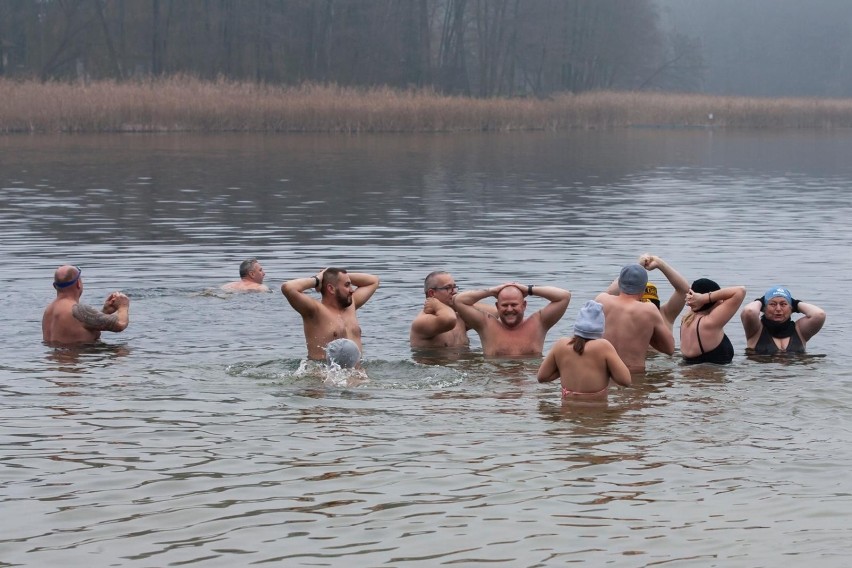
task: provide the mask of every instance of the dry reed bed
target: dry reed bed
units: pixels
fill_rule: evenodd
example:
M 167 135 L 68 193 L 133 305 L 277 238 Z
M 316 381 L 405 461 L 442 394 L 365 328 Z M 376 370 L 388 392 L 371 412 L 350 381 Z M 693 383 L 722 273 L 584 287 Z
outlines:
M 478 99 L 440 95 L 427 90 L 405 91 L 384 88 L 360 89 L 313 85 L 282 87 L 225 81 L 207 82 L 184 77 L 138 83 L 101 81 L 87 84 L 0 80 L 0 132 L 132 132 L 193 131 L 339 132 L 413 132 L 543 130 L 614 128 L 637 126 L 757 128 L 836 128 L 852 126 L 852 99 L 768 99 L 633 92 L 594 92 L 579 94 L 562 94 L 543 100 L 528 98 Z

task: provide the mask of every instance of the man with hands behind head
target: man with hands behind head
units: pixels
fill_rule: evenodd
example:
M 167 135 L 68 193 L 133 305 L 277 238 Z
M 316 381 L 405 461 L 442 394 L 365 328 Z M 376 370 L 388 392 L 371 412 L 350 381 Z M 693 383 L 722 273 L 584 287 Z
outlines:
M 107 297 L 101 310 L 79 302 L 84 289 L 80 268 L 70 265 L 62 265 L 55 271 L 53 286 L 56 291 L 56 297 L 44 311 L 42 323 L 43 340 L 47 345 L 64 346 L 88 344 L 98 341 L 102 331 L 121 332 L 129 325 L 129 297 L 119 292 L 113 292 Z
M 468 327 L 473 328 L 480 336 L 484 355 L 490 357 L 517 357 L 541 355 L 547 331 L 556 324 L 565 312 L 570 301 L 571 293 L 567 290 L 551 286 L 526 285 L 513 282 L 509 282 L 488 289 L 470 291 L 458 294 L 454 301 L 455 308 Z M 550 303 L 528 318 L 524 319 L 524 313 L 527 306 L 526 297 L 535 295 L 541 297 Z M 475 307 L 475 303 L 490 296 L 496 297 L 496 316 L 484 313 Z
M 746 305 L 741 312 L 741 318 L 747 341 L 747 348 L 757 355 L 771 355 L 779 353 L 805 353 L 806 344 L 822 327 L 826 318 L 826 312 L 813 304 L 793 299 L 789 290 L 781 285 L 768 289 L 765 294 Z M 792 315 L 795 311 L 805 315 L 796 321 L 792 321 Z
M 328 359 L 326 351 L 328 344 L 337 339 L 348 339 L 355 343 L 358 350 L 362 353 L 361 329 L 356 316 L 356 310 L 365 304 L 379 287 L 379 277 L 364 273 L 348 273 L 345 269 L 329 267 L 310 277 L 293 279 L 281 285 L 282 292 L 290 304 L 302 317 L 309 359 L 321 361 Z M 315 289 L 321 293 L 321 300 L 317 301 L 306 294 L 310 289 Z

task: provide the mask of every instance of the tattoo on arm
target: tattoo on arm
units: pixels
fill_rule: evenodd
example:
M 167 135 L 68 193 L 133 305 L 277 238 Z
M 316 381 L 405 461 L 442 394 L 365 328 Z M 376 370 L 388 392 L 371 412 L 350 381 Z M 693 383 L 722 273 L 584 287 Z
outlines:
M 115 314 L 106 314 L 91 306 L 83 304 L 76 304 L 72 309 L 72 315 L 86 327 L 89 328 L 104 331 L 117 331 L 118 323 L 118 316 Z

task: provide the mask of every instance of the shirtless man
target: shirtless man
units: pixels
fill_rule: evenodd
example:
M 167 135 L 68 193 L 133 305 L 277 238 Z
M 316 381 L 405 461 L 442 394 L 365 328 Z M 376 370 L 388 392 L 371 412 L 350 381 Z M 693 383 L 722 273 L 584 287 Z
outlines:
M 451 274 L 443 271 L 436 271 L 429 274 L 424 281 L 424 291 L 426 298 L 423 308 L 411 324 L 410 335 L 410 346 L 418 348 L 450 348 L 465 347 L 469 345 L 469 340 L 467 334 L 469 328 L 456 312 L 454 305 L 454 301 L 458 288 Z M 496 311 L 493 307 L 482 304 L 476 304 L 476 308 L 496 316 Z
M 661 304 L 656 285 L 650 282 L 647 283 L 641 298 L 642 302 L 651 302 L 658 308 L 670 330 L 673 330 L 674 323 L 683 310 L 686 302 L 686 295 L 689 290 L 689 282 L 680 273 L 659 257 L 648 253 L 643 253 L 638 260 L 638 264 L 642 265 L 647 271 L 657 269 L 664 275 L 674 290 L 669 299 Z M 610 295 L 619 295 L 618 279 L 615 279 L 607 290 Z
M 367 302 L 379 286 L 379 277 L 370 274 L 360 273 L 348 273 L 342 268 L 326 268 L 314 276 L 286 281 L 281 287 L 282 292 L 290 304 L 302 317 L 309 359 L 321 361 L 327 360 L 325 348 L 332 341 L 339 338 L 351 339 L 362 352 L 361 331 L 355 311 Z M 315 289 L 321 293 L 321 300 L 316 301 L 305 293 L 311 289 Z
M 746 305 L 741 312 L 741 318 L 747 341 L 747 348 L 755 355 L 772 355 L 780 353 L 805 353 L 807 342 L 823 327 L 826 317 L 825 311 L 816 305 L 793 299 L 789 290 L 782 286 L 775 286 L 766 291 L 764 295 Z M 804 316 L 794 321 L 791 316 L 796 311 Z
M 88 344 L 98 341 L 102 331 L 121 332 L 129 325 L 129 297 L 119 292 L 112 292 L 105 301 L 102 310 L 78 302 L 84 290 L 80 270 L 77 266 L 64 265 L 55 270 L 53 287 L 56 291 L 56 297 L 45 309 L 42 322 L 43 340 L 46 344 L 54 346 L 64 346 Z
M 263 284 L 265 273 L 263 268 L 255 258 L 243 261 L 240 265 L 239 270 L 240 280 L 223 285 L 222 290 L 230 292 L 269 292 L 269 288 Z
M 551 286 L 524 285 L 517 283 L 509 282 L 488 289 L 470 291 L 458 294 L 455 298 L 454 303 L 456 310 L 467 326 L 477 331 L 481 339 L 484 355 L 488 357 L 520 357 L 541 355 L 547 331 L 564 315 L 572 295 L 569 291 Z M 549 304 L 528 318 L 524 319 L 524 314 L 527 304 L 525 297 L 533 295 L 549 300 Z M 489 296 L 496 297 L 496 316 L 484 313 L 475 307 L 475 303 Z
M 645 372 L 645 359 L 649 346 L 668 355 L 672 355 L 674 351 L 673 333 L 654 304 L 642 301 L 648 276 L 644 267 L 637 263 L 623 267 L 618 280 L 620 295 L 614 296 L 606 292 L 600 294 L 594 299 L 603 305 L 605 317 L 605 331 L 604 336 L 615 348 L 620 357 L 632 372 L 641 373 Z

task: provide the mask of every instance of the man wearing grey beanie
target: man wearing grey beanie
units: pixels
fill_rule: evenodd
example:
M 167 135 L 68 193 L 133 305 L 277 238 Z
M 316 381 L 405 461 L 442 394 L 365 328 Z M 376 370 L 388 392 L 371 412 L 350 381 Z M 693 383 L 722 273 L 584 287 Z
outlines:
M 647 270 L 641 264 L 630 264 L 622 268 L 619 278 L 619 295 L 614 296 L 606 292 L 601 293 L 594 299 L 603 306 L 606 325 L 604 336 L 614 347 L 631 372 L 645 373 L 645 360 L 649 346 L 662 353 L 672 355 L 674 351 L 674 339 L 671 331 L 658 310 L 653 304 L 641 301 L 648 279 Z

